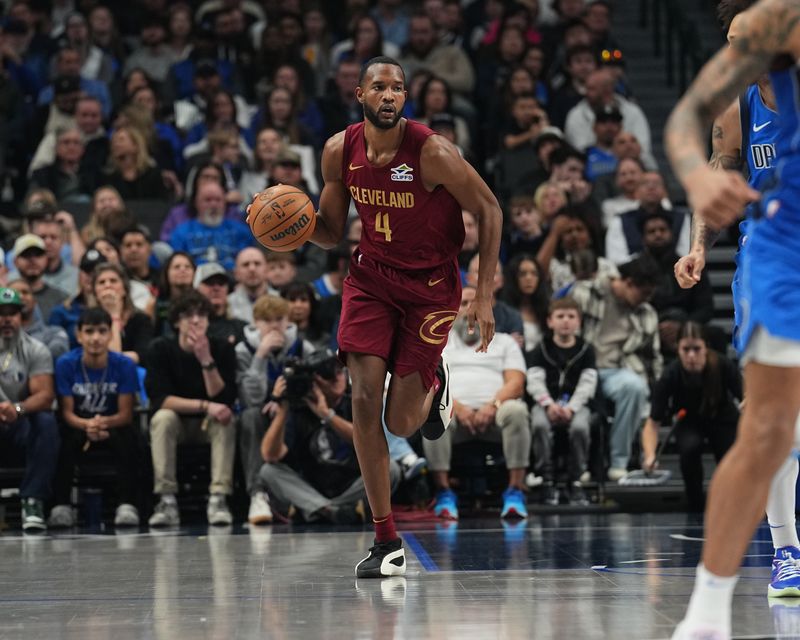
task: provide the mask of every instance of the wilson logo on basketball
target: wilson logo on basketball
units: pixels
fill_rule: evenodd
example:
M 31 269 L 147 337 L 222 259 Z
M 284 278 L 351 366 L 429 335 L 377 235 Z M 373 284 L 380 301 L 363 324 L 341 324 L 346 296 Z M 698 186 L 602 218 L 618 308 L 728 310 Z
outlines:
M 279 232 L 269 236 L 270 240 L 274 242 L 278 241 L 288 236 L 293 236 L 305 229 L 310 220 L 309 216 L 303 214 L 301 218 L 289 226 Z
M 447 339 L 451 324 L 455 320 L 457 313 L 446 309 L 445 311 L 433 312 L 425 316 L 422 324 L 419 330 L 419 335 L 422 340 L 430 344 L 440 344 Z

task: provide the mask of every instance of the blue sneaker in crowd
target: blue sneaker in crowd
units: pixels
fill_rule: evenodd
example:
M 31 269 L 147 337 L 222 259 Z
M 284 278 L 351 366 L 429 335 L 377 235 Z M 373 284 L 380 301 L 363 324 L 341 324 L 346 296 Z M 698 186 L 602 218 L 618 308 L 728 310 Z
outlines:
M 434 508 L 434 512 L 436 516 L 452 520 L 458 520 L 459 517 L 457 503 L 457 498 L 454 492 L 449 489 L 443 489 L 437 493 Z
M 523 519 L 528 517 L 525 495 L 520 489 L 514 487 L 510 487 L 503 492 L 503 508 L 501 514 L 501 518 L 521 518 Z
M 787 546 L 776 549 L 772 564 L 772 578 L 768 588 L 768 597 L 800 597 L 800 549 L 792 546 Z

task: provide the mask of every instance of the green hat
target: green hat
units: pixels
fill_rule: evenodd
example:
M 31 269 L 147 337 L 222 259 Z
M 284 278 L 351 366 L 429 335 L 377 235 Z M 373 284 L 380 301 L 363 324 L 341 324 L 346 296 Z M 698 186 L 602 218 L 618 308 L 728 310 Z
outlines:
M 18 292 L 11 288 L 0 288 L 0 306 L 9 305 L 13 305 L 21 308 L 24 306 Z

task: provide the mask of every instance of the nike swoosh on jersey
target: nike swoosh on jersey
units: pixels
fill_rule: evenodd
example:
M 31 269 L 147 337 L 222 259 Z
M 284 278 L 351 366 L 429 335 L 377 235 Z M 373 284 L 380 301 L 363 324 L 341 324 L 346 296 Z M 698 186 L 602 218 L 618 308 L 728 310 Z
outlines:
M 436 280 L 430 279 L 428 281 L 428 286 L 431 287 L 436 285 L 444 280 L 444 278 L 441 278 Z
M 354 165 L 351 163 L 350 162 L 348 168 L 350 171 L 354 171 L 363 167 L 365 165 Z
M 753 132 L 758 132 L 760 131 L 771 123 L 771 121 L 768 121 L 760 125 L 753 124 Z

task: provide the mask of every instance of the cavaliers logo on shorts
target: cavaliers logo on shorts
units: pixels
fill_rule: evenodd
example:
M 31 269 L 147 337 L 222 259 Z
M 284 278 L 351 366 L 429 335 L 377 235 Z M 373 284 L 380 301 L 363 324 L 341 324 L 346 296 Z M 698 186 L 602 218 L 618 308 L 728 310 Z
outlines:
M 456 318 L 456 312 L 449 310 L 444 310 L 430 313 L 425 316 L 419 330 L 419 335 L 422 340 L 430 344 L 440 344 L 447 340 L 451 324 Z

